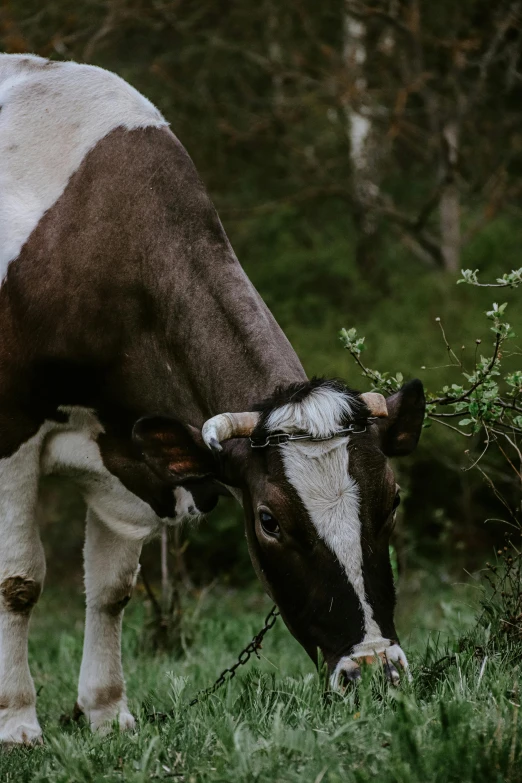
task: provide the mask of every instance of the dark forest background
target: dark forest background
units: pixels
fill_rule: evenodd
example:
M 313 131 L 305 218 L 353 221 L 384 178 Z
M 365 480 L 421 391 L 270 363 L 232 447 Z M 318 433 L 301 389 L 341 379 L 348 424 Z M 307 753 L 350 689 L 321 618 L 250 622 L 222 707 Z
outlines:
M 481 0 L 373 0 L 369 2 L 325 0 L 244 0 L 238 3 L 221 0 L 48 0 L 0 0 L 0 51 L 36 53 L 54 59 L 73 59 L 114 70 L 158 105 L 190 153 L 216 205 L 239 259 L 294 345 L 309 374 L 337 376 L 364 390 L 370 387 L 337 339 L 340 328 L 355 326 L 366 338 L 369 364 L 423 379 L 429 387 L 439 387 L 452 377 L 436 317 L 441 319 L 454 348 L 472 357 L 477 338 L 492 343 L 483 314 L 492 301 L 492 292 L 455 285 L 462 268 L 479 268 L 486 280 L 522 265 L 522 141 L 521 2 Z M 480 473 L 468 469 L 467 447 L 456 434 L 435 424 L 425 432 L 417 453 L 396 465 L 404 497 L 395 543 L 399 565 L 438 560 L 474 568 L 501 538 L 503 524 L 485 520 L 502 517 L 497 500 Z M 171 557 L 186 583 L 202 584 L 217 577 L 235 583 L 252 580 L 239 509 L 224 500 L 218 510 L 197 530 L 178 531 L 171 543 Z M 80 575 L 83 504 L 72 488 L 53 480 L 43 486 L 41 509 L 44 542 L 50 554 L 49 581 Z M 493 458 L 489 467 L 502 490 L 519 504 L 520 480 Z M 522 341 L 520 295 L 503 291 L 501 301 L 509 301 L 509 319 Z M 154 574 L 160 546 L 151 543 L 145 555 L 145 566 Z

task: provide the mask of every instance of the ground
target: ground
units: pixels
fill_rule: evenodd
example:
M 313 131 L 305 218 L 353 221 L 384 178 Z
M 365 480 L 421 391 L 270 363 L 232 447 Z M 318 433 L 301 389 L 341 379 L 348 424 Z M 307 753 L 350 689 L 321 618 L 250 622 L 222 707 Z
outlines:
M 349 781 L 409 782 L 522 781 L 522 730 L 519 719 L 519 669 L 500 654 L 485 658 L 467 650 L 458 654 L 439 676 L 422 669 L 424 662 L 442 657 L 444 645 L 472 626 L 480 592 L 473 580 L 461 584 L 438 573 L 427 575 L 419 571 L 402 578 L 398 627 L 413 664 L 413 683 L 391 690 L 378 675 L 366 675 L 356 695 L 324 697 L 320 680 L 307 658 L 280 621 L 266 639 L 261 660 L 244 668 L 234 682 L 209 700 L 190 709 L 186 704 L 197 689 L 210 684 L 259 628 L 270 604 L 257 590 L 234 591 L 216 587 L 186 601 L 187 650 L 181 659 L 148 653 L 143 644 L 144 599 L 140 594 L 125 612 L 124 659 L 131 708 L 140 717 L 137 733 L 94 737 L 85 725 L 59 723 L 60 714 L 72 712 L 83 638 L 81 596 L 72 589 L 48 590 L 36 609 L 31 634 L 30 656 L 39 696 L 39 712 L 46 742 L 41 748 L 8 750 L 0 754 L 0 780 L 6 783 L 43 782 L 47 783 L 142 782 L 152 780 L 197 782 L 338 783 Z M 153 705 L 157 710 L 174 709 L 175 716 L 160 723 L 147 722 L 146 713 Z

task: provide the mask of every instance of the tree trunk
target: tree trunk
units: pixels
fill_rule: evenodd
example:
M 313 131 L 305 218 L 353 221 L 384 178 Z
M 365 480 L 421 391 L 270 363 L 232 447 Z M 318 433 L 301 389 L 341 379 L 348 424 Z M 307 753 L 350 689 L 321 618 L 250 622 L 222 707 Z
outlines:
M 445 124 L 442 132 L 443 138 L 443 169 L 442 173 L 443 183 L 439 206 L 441 251 L 444 267 L 451 272 L 458 272 L 460 264 L 460 195 L 457 180 L 458 152 L 458 127 L 456 122 L 450 121 Z
M 354 206 L 354 218 L 358 234 L 356 253 L 356 261 L 362 272 L 371 274 L 375 266 L 376 258 L 377 224 L 377 203 L 380 191 L 379 184 L 379 169 L 382 156 L 383 139 L 378 138 L 373 119 L 377 107 L 373 106 L 369 96 L 365 68 L 367 58 L 366 41 L 366 26 L 350 14 L 350 0 L 347 0 L 345 7 L 343 56 L 346 70 L 346 85 L 343 97 L 343 107 L 346 123 L 346 131 L 349 141 L 352 183 L 351 187 Z

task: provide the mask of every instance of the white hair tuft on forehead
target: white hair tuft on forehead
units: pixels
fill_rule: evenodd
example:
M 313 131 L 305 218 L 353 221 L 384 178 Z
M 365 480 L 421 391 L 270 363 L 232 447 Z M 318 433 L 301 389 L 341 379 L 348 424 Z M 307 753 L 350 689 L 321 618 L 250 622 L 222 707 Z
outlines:
M 315 437 L 326 437 L 332 434 L 343 426 L 343 422 L 355 414 L 356 406 L 353 398 L 343 391 L 325 385 L 314 388 L 304 399 L 297 402 L 288 402 L 270 412 L 266 420 L 266 429 L 271 432 L 280 431 L 288 433 L 295 433 L 299 432 L 308 433 Z

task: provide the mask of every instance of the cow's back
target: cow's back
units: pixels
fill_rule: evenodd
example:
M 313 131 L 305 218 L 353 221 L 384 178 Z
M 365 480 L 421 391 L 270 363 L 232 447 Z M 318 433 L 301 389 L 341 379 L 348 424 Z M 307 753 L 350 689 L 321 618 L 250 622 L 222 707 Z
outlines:
M 278 383 L 304 377 L 304 372 L 290 344 L 238 263 L 214 208 L 190 158 L 154 106 L 119 78 L 100 69 L 68 63 L 53 64 L 36 57 L 0 56 L 0 184 L 0 406 L 8 425 L 29 411 L 29 433 L 61 405 L 96 408 L 104 423 L 117 415 L 125 432 L 140 415 L 160 410 L 198 424 L 218 410 L 246 409 Z M 9 441 L 20 442 L 19 425 Z
M 166 126 L 166 122 L 157 109 L 137 91 L 116 75 L 96 67 L 71 63 L 59 63 L 28 55 L 0 55 L 0 281 L 5 277 L 8 264 L 18 256 L 22 247 L 45 213 L 57 200 L 89 151 L 115 128 L 122 127 L 128 129 Z

